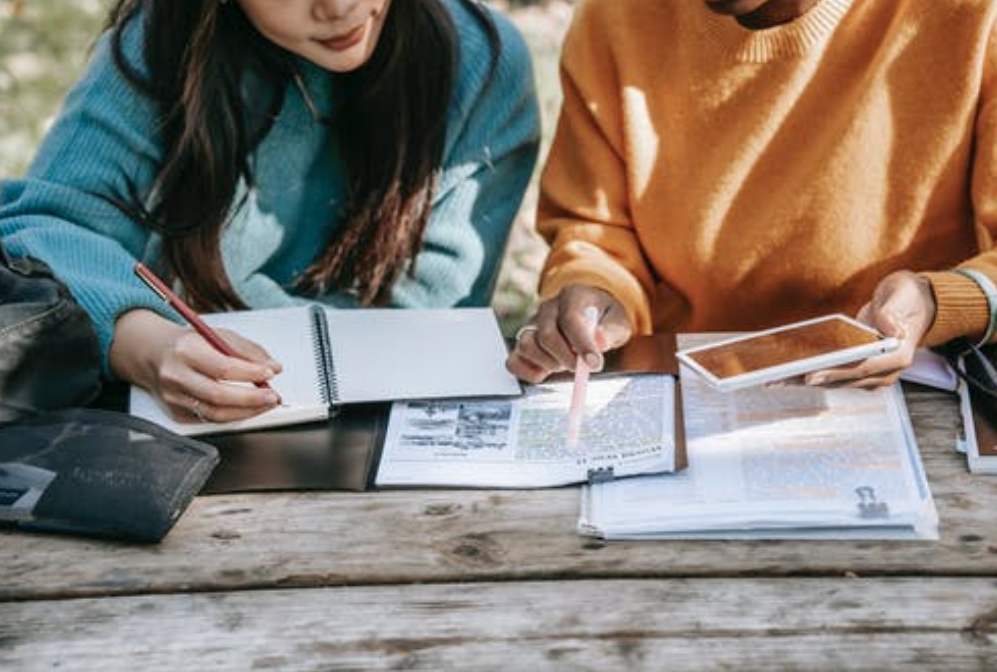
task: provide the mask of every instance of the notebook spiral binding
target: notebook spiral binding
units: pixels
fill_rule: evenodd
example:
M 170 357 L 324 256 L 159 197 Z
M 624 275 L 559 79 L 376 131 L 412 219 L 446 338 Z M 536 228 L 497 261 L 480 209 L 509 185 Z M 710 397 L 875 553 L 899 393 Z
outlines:
M 328 326 L 323 309 L 317 306 L 312 306 L 311 311 L 313 334 L 313 342 L 314 354 L 317 368 L 322 374 L 320 378 L 320 393 L 322 401 L 330 406 L 335 405 L 339 400 L 338 380 L 334 360 L 332 356 L 330 339 L 328 331 Z

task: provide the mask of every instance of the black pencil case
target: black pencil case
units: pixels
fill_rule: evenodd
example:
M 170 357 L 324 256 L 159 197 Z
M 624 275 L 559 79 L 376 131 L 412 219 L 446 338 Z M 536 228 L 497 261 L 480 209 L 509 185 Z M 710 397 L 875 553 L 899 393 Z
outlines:
M 208 444 L 174 434 L 155 424 L 122 413 L 92 409 L 69 409 L 31 417 L 0 426 L 0 520 L 23 528 L 156 543 L 167 534 L 205 482 L 218 461 L 218 451 Z

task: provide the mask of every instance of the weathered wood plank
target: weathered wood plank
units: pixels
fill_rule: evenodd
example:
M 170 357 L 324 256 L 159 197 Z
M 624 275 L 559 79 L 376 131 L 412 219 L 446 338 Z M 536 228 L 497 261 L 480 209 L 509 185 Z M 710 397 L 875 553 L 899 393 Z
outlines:
M 752 669 L 867 670 L 903 669 L 992 670 L 997 664 L 997 580 L 991 579 L 703 579 L 592 581 L 310 589 L 215 594 L 108 598 L 0 604 L 0 670 L 179 670 L 253 670 L 522 669 L 540 664 L 545 669 L 637 670 Z
M 158 548 L 16 533 L 0 533 L 0 600 L 259 588 L 561 578 L 781 575 L 997 575 L 997 478 L 970 475 L 952 447 L 959 424 L 955 401 L 939 393 L 915 394 L 910 405 L 941 519 L 940 542 L 652 542 L 606 543 L 580 537 L 573 532 L 579 507 L 576 489 L 537 491 L 399 491 L 375 493 L 283 493 L 198 498 L 173 532 Z

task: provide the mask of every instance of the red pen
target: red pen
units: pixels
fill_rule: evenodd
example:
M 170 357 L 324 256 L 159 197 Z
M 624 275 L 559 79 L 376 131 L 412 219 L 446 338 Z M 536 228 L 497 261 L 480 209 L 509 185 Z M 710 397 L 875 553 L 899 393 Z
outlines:
M 237 352 L 216 332 L 189 306 L 178 296 L 159 278 L 141 262 L 137 262 L 134 267 L 135 274 L 152 290 L 178 312 L 191 327 L 219 352 L 225 355 L 241 359 L 246 359 Z M 253 383 L 257 388 L 272 390 L 271 386 L 265 381 L 258 381 Z

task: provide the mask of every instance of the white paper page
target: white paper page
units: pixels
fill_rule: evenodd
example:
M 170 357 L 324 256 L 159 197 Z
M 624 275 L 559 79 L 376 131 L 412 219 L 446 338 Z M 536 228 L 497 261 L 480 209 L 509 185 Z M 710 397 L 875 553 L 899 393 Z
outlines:
M 522 398 L 475 400 L 400 402 L 393 406 L 376 481 L 378 486 L 451 485 L 473 487 L 544 487 L 578 482 L 587 478 L 590 469 L 613 467 L 616 475 L 674 469 L 674 379 L 664 374 L 591 378 L 587 390 L 585 411 L 577 448 L 566 448 L 567 419 L 571 393 L 571 381 L 528 386 Z
M 519 395 L 521 391 L 519 383 L 505 368 L 507 350 L 493 311 L 489 308 L 463 308 L 459 309 L 391 309 L 327 310 L 329 335 L 341 402 L 352 402 L 455 397 Z
M 892 525 L 882 525 L 865 527 L 851 523 L 847 526 L 838 527 L 823 525 L 816 527 L 781 527 L 746 529 L 720 529 L 665 532 L 660 531 L 640 532 L 624 532 L 613 530 L 608 533 L 590 525 L 591 496 L 595 488 L 582 488 L 582 515 L 579 522 L 579 532 L 591 536 L 598 536 L 608 540 L 935 540 L 939 538 L 938 515 L 933 502 L 930 498 L 924 502 L 922 510 L 915 518 L 914 522 L 904 520 Z
M 725 394 L 714 390 L 693 375 L 682 377 L 689 464 L 687 471 L 672 475 L 632 479 L 592 487 L 579 524 L 581 530 L 611 536 L 740 529 L 783 529 L 797 527 L 864 527 L 912 525 L 931 508 L 926 505 L 930 499 L 899 387 L 871 391 L 793 386 L 751 389 Z
M 320 377 L 312 337 L 311 317 L 307 308 L 298 307 L 252 311 L 241 311 L 204 315 L 204 320 L 214 328 L 228 329 L 254 341 L 266 349 L 283 367 L 282 373 L 271 380 L 271 384 L 281 397 L 283 405 L 259 416 L 231 423 L 182 423 L 174 421 L 152 396 L 143 389 L 133 386 L 130 393 L 130 413 L 154 422 L 180 434 L 195 435 L 285 425 L 325 418 L 329 408 L 320 397 Z
M 923 348 L 918 348 L 915 352 L 914 360 L 910 366 L 901 373 L 901 379 L 907 381 L 947 391 L 956 391 L 958 384 L 958 377 L 953 369 L 949 365 L 944 357 L 930 350 Z

